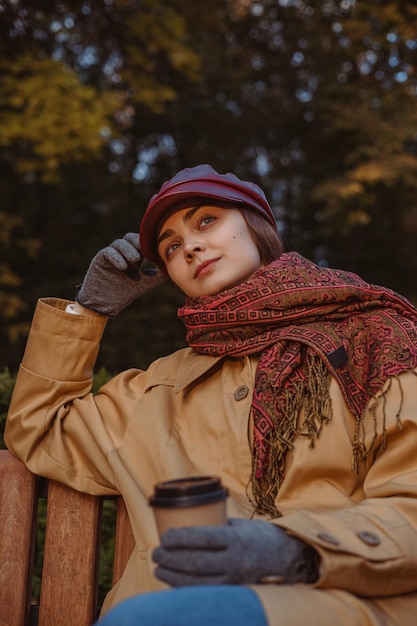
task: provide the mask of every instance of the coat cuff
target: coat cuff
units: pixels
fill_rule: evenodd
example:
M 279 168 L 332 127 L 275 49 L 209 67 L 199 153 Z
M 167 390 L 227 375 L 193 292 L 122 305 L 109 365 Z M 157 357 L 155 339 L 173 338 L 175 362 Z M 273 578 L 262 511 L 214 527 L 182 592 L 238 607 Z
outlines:
M 415 566 L 405 550 L 404 543 L 408 544 L 412 554 L 411 546 L 416 542 L 415 533 L 400 514 L 392 509 L 387 514 L 386 527 L 380 526 L 370 514 L 358 510 L 359 506 L 351 510 L 320 513 L 301 511 L 278 519 L 274 522 L 291 534 L 303 540 L 315 548 L 319 554 L 321 559 L 317 587 L 326 588 L 342 588 L 356 594 L 370 596 L 392 595 L 409 591 L 414 583 L 410 583 Z M 401 542 L 396 540 L 396 534 L 401 538 Z
M 35 312 L 22 364 L 24 368 L 42 377 L 65 381 L 77 381 L 91 379 L 101 340 L 108 318 L 97 316 L 74 315 L 65 311 L 70 301 L 53 298 L 39 300 Z

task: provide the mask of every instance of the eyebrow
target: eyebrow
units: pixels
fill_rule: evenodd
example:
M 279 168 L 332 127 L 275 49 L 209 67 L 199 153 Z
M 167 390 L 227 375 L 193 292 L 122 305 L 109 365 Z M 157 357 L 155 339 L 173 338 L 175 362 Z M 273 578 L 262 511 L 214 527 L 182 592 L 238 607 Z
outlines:
M 161 233 L 157 240 L 157 247 L 159 246 L 162 241 L 166 239 L 175 234 L 175 231 L 172 229 L 167 229 Z M 190 221 L 197 210 L 201 208 L 206 205 L 199 205 L 192 208 L 184 215 L 183 219 L 184 223 L 186 223 Z

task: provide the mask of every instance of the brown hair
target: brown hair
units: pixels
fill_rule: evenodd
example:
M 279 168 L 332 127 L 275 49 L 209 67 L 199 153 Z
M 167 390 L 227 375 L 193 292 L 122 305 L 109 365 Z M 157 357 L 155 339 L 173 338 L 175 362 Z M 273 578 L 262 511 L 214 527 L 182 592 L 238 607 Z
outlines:
M 269 264 L 279 257 L 284 251 L 284 244 L 279 234 L 268 221 L 249 207 L 242 206 L 240 209 L 254 242 L 258 249 L 261 258 L 261 262 L 265 265 Z

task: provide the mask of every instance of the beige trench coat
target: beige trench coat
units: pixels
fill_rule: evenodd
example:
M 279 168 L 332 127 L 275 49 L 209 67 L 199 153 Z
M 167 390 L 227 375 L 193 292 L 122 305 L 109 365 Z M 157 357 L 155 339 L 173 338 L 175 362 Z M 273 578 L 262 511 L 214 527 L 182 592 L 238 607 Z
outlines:
M 113 378 L 95 397 L 90 393 L 93 369 L 106 321 L 102 318 L 72 315 L 64 311 L 68 302 L 51 298 L 38 303 L 8 417 L 5 436 L 9 449 L 33 471 L 91 494 L 122 494 L 128 509 L 137 546 L 119 583 L 109 594 L 104 609 L 133 594 L 165 587 L 153 577 L 152 549 L 158 542 L 156 528 L 148 503 L 155 482 L 192 474 L 218 474 L 229 490 L 228 516 L 249 518 L 254 511 L 245 494 L 251 465 L 250 436 L 250 407 L 256 364 L 255 358 L 221 359 L 198 355 L 188 348 L 154 362 L 147 371 L 129 370 Z M 355 421 L 344 402 L 335 380 L 330 384 L 333 416 L 312 449 L 307 437 L 298 437 L 293 450 L 287 456 L 287 474 L 276 502 L 284 517 L 272 521 L 313 545 L 321 555 L 320 577 L 315 585 L 253 585 L 264 607 L 270 626 L 355 624 L 413 626 L 417 615 L 417 375 L 411 371 L 387 382 L 374 408 L 364 420 L 368 444 L 374 435 L 374 412 L 378 426 L 377 446 L 385 419 L 387 446 L 383 453 L 368 458 L 357 475 L 351 471 L 352 445 Z M 400 409 L 401 429 L 396 417 Z

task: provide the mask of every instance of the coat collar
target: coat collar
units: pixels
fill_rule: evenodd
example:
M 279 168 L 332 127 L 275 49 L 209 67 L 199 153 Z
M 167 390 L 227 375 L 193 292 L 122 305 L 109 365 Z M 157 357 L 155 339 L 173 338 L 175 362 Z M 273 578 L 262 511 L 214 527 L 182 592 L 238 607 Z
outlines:
M 146 391 L 152 387 L 160 384 L 165 385 L 173 386 L 176 393 L 180 392 L 207 372 L 219 362 L 223 357 L 219 356 L 215 357 L 199 354 L 189 347 L 176 352 L 168 357 L 157 360 L 149 371 L 149 377 L 145 389 Z
M 211 369 L 214 365 L 220 361 L 223 357 L 219 356 L 215 357 L 198 354 L 194 350 L 190 350 L 178 368 L 175 385 L 175 392 L 177 393 L 189 385 Z

